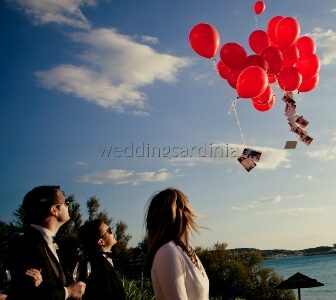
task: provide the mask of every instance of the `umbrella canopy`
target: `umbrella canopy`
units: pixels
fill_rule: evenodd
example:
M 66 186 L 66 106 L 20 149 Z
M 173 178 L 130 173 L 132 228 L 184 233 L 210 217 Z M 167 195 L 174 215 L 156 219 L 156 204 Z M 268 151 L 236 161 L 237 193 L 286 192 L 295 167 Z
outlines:
M 308 288 L 324 286 L 324 284 L 299 272 L 298 272 L 287 279 L 281 282 L 277 287 L 279 289 L 298 289 L 299 300 L 300 298 L 301 300 L 300 289 L 303 288 Z

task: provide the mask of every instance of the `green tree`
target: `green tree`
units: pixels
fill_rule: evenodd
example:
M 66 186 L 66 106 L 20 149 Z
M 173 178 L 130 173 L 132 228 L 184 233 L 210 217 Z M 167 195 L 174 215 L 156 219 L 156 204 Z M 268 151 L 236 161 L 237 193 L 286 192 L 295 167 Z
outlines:
M 9 225 L 6 223 L 0 220 L 0 269 L 2 269 L 4 265 L 4 257 L 8 244 L 10 233 Z
M 69 235 L 73 236 L 77 236 L 77 233 L 79 228 L 82 224 L 82 216 L 80 206 L 80 204 L 76 202 L 74 195 L 69 195 L 66 199 L 69 203 L 68 209 L 70 218 L 70 220 L 63 225 L 60 229 L 58 233 L 59 238 L 69 236 Z
M 114 247 L 114 251 L 121 253 L 125 252 L 127 249 L 129 240 L 133 237 L 131 235 L 127 233 L 128 226 L 125 222 L 121 221 L 119 221 L 116 223 L 115 230 L 115 234 L 117 242 L 117 243 Z
M 91 196 L 87 201 L 86 203 L 88 215 L 88 221 L 90 221 L 94 219 L 100 219 L 106 224 L 111 225 L 113 220 L 111 217 L 110 219 L 106 210 L 99 211 L 100 205 L 100 199 L 95 196 Z
M 115 237 L 118 243 L 113 247 L 113 251 L 116 257 L 122 255 L 124 255 L 127 250 L 129 240 L 133 237 L 127 233 L 128 226 L 124 221 L 119 221 L 115 224 L 114 229 Z M 95 219 L 100 219 L 106 224 L 112 226 L 113 219 L 109 217 L 108 213 L 104 210 L 100 210 L 100 199 L 95 196 L 91 196 L 86 203 L 87 207 L 88 215 L 88 221 Z
M 82 223 L 82 216 L 80 206 L 80 204 L 76 202 L 74 195 L 69 195 L 66 199 L 69 203 L 68 211 L 69 211 L 70 220 L 63 225 L 59 230 L 56 237 L 56 241 L 59 246 L 58 254 L 62 259 L 65 270 L 64 270 L 68 277 L 71 276 L 72 272 L 77 261 L 79 256 L 79 252 L 80 244 L 78 238 L 78 230 Z
M 281 282 L 281 278 L 273 271 L 261 267 L 262 257 L 260 252 L 256 251 L 248 253 L 242 253 L 234 254 L 227 250 L 227 244 L 218 242 L 214 246 L 209 249 L 200 249 L 198 254 L 207 272 L 210 283 L 210 296 L 215 299 L 231 300 L 240 298 L 247 300 L 264 300 L 268 299 L 279 300 L 291 300 L 295 299 L 293 291 L 276 290 L 276 286 Z
M 13 212 L 14 219 L 12 223 L 11 221 L 12 226 L 16 227 L 18 230 L 23 231 L 24 229 L 25 228 L 30 225 L 28 221 L 26 220 L 24 212 L 22 208 L 22 205 L 18 205 L 20 206 Z

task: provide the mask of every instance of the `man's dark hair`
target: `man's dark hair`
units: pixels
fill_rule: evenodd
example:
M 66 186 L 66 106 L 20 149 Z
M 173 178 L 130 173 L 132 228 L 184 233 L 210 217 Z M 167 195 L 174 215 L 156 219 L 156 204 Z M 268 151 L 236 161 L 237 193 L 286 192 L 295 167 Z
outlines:
M 80 242 L 81 242 L 85 252 L 90 252 L 94 251 L 99 250 L 98 244 L 97 243 L 100 238 L 101 238 L 101 234 L 99 230 L 100 226 L 104 223 L 103 220 L 99 219 L 93 219 L 95 220 L 88 221 L 82 225 L 79 229 L 79 236 Z
M 57 191 L 60 191 L 60 186 L 39 186 L 34 188 L 25 195 L 22 204 L 22 209 L 24 216 L 25 223 L 31 224 L 35 224 L 40 225 L 45 219 L 49 215 L 49 211 L 51 206 L 57 204 Z

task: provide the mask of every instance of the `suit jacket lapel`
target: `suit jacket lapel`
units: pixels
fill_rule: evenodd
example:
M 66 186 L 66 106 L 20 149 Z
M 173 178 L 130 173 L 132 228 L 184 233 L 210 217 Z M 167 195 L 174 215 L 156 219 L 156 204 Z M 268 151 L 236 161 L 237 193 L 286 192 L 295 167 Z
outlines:
M 60 263 L 50 249 L 46 243 L 45 247 L 45 251 L 49 261 L 57 277 L 61 280 L 63 285 L 66 285 L 66 279 L 62 268 Z

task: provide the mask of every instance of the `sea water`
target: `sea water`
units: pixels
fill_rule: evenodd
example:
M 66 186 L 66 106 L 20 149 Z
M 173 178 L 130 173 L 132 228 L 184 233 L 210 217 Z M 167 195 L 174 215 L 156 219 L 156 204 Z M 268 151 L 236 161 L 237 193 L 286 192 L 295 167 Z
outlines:
M 301 296 L 302 300 L 336 300 L 336 254 L 329 254 L 327 255 L 297 256 L 273 259 L 268 259 L 263 261 L 262 266 L 266 268 L 271 268 L 285 280 L 296 273 L 299 272 L 324 284 L 324 286 L 313 288 L 305 288 L 301 289 Z M 297 297 L 297 290 L 294 290 L 295 293 Z

